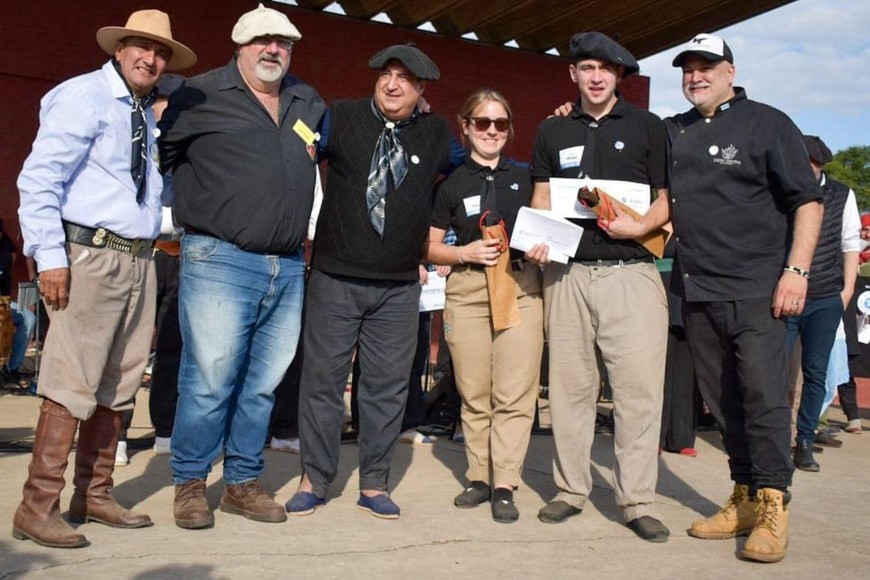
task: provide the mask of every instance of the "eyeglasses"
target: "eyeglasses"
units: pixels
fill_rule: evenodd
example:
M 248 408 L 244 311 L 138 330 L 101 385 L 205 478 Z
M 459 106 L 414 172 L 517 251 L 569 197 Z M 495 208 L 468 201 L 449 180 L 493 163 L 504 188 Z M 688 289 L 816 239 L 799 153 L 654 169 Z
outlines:
M 507 132 L 510 127 L 510 120 L 506 118 L 491 119 L 486 117 L 469 117 L 468 120 L 473 126 L 475 130 L 482 132 L 488 130 L 493 123 L 498 132 Z
M 261 36 L 253 39 L 250 43 L 262 46 L 270 46 L 273 42 L 277 44 L 279 48 L 290 51 L 293 46 L 294 42 L 283 37 L 277 36 Z

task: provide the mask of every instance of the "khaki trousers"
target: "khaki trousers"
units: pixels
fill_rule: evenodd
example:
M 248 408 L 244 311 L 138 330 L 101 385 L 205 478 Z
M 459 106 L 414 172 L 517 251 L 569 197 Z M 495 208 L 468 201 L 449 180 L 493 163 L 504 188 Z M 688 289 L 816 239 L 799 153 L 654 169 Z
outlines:
M 131 409 L 148 359 L 155 320 L 156 279 L 151 255 L 139 257 L 109 249 L 67 244 L 70 267 L 70 285 L 69 304 L 65 310 L 48 310 L 51 322 L 47 335 L 38 384 L 38 393 L 67 408 L 79 420 L 89 420 L 98 405 L 116 411 Z
M 556 453 L 554 460 L 554 479 L 559 491 L 555 499 L 579 508 L 584 506 L 592 487 L 591 452 L 601 378 L 598 363 L 604 368 L 613 392 L 615 424 L 615 458 L 613 480 L 616 501 L 626 521 L 652 514 L 658 467 L 658 451 L 667 342 L 668 313 L 666 295 L 658 272 L 652 263 L 607 267 L 568 263 L 547 265 L 544 274 L 545 322 L 549 351 L 549 401 Z
M 456 385 L 462 399 L 461 415 L 468 465 L 467 476 L 470 481 L 492 482 L 493 487 L 517 487 L 521 480 L 521 472 L 531 433 L 539 386 L 539 377 L 543 347 L 543 310 L 539 268 L 526 263 L 523 270 L 513 272 L 522 322 L 519 326 L 496 332 L 492 327 L 485 272 L 462 266 L 455 267 L 447 282 L 444 318 L 445 337 L 453 360 Z

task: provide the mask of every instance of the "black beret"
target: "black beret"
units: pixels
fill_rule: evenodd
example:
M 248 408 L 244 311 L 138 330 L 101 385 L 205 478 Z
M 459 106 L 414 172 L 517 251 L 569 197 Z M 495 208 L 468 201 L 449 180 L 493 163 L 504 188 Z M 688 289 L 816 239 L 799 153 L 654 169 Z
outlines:
M 609 37 L 599 32 L 586 32 L 576 34 L 571 38 L 569 46 L 569 55 L 574 63 L 585 58 L 593 58 L 608 62 L 624 67 L 625 71 L 623 76 L 626 77 L 639 71 L 639 66 L 634 56 L 624 47 Z
M 805 135 L 803 137 L 806 148 L 809 155 L 810 159 L 819 165 L 825 165 L 829 163 L 834 159 L 831 151 L 822 140 L 819 136 Z
M 388 61 L 395 59 L 401 62 L 409 71 L 422 80 L 438 80 L 440 77 L 440 71 L 437 65 L 424 53 L 414 45 L 409 44 L 405 45 L 393 45 L 382 50 L 369 59 L 369 67 L 376 70 L 382 70 Z

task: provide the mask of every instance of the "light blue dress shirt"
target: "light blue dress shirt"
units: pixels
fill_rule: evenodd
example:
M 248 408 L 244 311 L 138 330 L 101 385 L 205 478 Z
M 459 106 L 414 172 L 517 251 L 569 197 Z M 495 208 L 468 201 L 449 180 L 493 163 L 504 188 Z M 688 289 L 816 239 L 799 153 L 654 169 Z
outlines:
M 156 238 L 160 230 L 162 206 L 171 203 L 170 199 L 161 199 L 164 183 L 159 170 L 157 140 L 159 134 L 151 108 L 146 111 L 148 147 L 145 199 L 141 205 L 136 203 L 136 188 L 131 176 L 132 96 L 109 60 L 101 69 L 66 81 L 45 95 L 41 102 L 39 131 L 17 182 L 20 194 L 19 218 L 24 240 L 24 254 L 35 257 L 40 271 L 68 266 L 61 219 L 90 228 L 103 227 L 125 238 Z

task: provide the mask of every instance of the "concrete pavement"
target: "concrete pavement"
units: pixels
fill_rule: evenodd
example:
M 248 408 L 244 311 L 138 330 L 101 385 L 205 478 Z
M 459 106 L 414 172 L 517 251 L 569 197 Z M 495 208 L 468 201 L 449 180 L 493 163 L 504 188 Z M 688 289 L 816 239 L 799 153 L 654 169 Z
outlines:
M 841 434 L 844 446 L 820 454 L 821 474 L 796 473 L 793 493 L 790 548 L 785 561 L 775 565 L 739 561 L 734 554 L 744 540 L 703 541 L 689 537 L 684 531 L 694 519 L 714 513 L 730 492 L 725 458 L 715 432 L 703 432 L 696 443 L 699 454 L 695 459 L 667 453 L 661 457 L 658 491 L 659 515 L 673 533 L 666 544 L 650 544 L 639 539 L 622 524 L 611 490 L 612 436 L 597 435 L 593 450 L 595 489 L 583 514 L 556 526 L 539 523 L 535 512 L 556 492 L 552 480 L 552 439 L 545 435 L 533 435 L 524 470 L 524 484 L 515 496 L 522 518 L 510 526 L 493 522 L 486 505 L 470 510 L 454 509 L 451 499 L 461 490 L 465 461 L 462 447 L 444 439 L 427 448 L 398 444 L 391 479 L 394 498 L 403 510 L 399 521 L 378 520 L 357 508 L 356 445 L 343 444 L 339 475 L 326 505 L 314 514 L 279 524 L 258 523 L 217 511 L 214 529 L 190 531 L 175 527 L 172 514 L 173 490 L 167 458 L 136 447 L 154 434 L 147 424 L 147 391 L 141 391 L 131 434 L 131 465 L 115 469 L 115 497 L 122 503 L 152 516 L 155 526 L 137 530 L 117 530 L 93 522 L 78 527 L 91 540 L 91 547 L 72 550 L 50 549 L 11 537 L 11 523 L 31 455 L 15 449 L 30 444 L 37 415 L 37 397 L 0 395 L 0 578 L 94 579 L 99 578 L 161 579 L 166 578 L 457 578 L 493 579 L 532 578 L 791 578 L 858 577 L 870 573 L 870 504 L 866 500 L 870 482 L 870 431 L 862 435 Z M 298 456 L 267 450 L 263 484 L 282 504 L 293 494 L 300 476 Z M 220 464 L 209 479 L 208 500 L 216 508 L 223 490 Z M 71 492 L 70 483 L 62 494 L 62 508 L 65 513 Z M 865 428 L 870 427 L 870 412 L 864 409 Z M 837 410 L 831 418 L 843 419 Z

